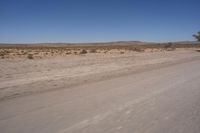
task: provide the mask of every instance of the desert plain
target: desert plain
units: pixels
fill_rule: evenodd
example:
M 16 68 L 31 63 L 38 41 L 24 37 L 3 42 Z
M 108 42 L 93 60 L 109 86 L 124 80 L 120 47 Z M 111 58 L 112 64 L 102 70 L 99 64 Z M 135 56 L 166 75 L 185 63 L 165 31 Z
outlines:
M 149 132 L 147 133 L 171 132 L 198 133 L 200 130 L 199 121 L 200 123 L 200 106 L 199 101 L 200 95 L 200 49 L 199 45 L 189 46 L 160 45 L 156 46 L 146 46 L 112 45 L 108 46 L 102 45 L 95 46 L 85 45 L 72 46 L 67 46 L 0 46 L 0 131 L 3 133 L 34 133 L 56 133 L 78 133 L 127 132 Z M 174 127 L 173 122 L 179 123 Z

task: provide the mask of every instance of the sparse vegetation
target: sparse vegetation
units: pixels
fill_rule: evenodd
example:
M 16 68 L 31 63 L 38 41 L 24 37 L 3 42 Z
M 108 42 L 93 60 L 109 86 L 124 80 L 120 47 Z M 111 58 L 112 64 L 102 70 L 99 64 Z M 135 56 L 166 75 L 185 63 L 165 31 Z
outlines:
M 172 51 L 176 49 L 177 48 L 192 48 L 196 47 L 200 48 L 200 44 L 197 43 L 193 44 L 185 44 L 167 43 L 161 43 L 159 44 L 137 45 L 89 45 L 80 45 L 70 46 L 72 45 L 61 46 L 55 47 L 57 46 L 25 46 L 27 47 L 21 46 L 0 46 L 0 58 L 7 58 L 14 59 L 15 57 L 20 58 L 35 59 L 39 59 L 39 57 L 43 58 L 47 57 L 62 56 L 60 57 L 71 55 L 79 55 L 77 54 L 83 55 L 89 53 L 94 53 L 105 54 L 110 53 L 111 55 L 113 51 L 119 51 L 116 53 L 121 54 L 126 54 L 125 50 L 126 51 L 131 51 L 142 52 L 147 49 L 152 49 L 152 51 L 156 51 L 163 50 Z

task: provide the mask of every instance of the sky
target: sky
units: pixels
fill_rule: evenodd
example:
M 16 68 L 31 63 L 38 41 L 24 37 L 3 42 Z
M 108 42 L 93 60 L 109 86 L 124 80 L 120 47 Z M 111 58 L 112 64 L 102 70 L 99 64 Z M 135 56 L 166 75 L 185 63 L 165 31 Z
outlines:
M 134 41 L 157 42 L 182 41 L 192 41 L 195 39 L 191 36 L 200 30 L 200 0 L 0 0 L 0 43 L 23 43 L 66 42 L 99 42 L 122 41 Z

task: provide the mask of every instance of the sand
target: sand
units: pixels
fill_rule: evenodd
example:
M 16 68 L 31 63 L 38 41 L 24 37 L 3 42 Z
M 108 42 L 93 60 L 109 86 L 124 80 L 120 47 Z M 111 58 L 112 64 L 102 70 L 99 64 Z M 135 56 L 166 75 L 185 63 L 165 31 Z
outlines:
M 4 100 L 12 98 L 30 95 L 50 91 L 54 91 L 62 89 L 71 89 L 75 86 L 84 84 L 108 79 L 113 78 L 132 73 L 140 69 L 148 68 L 154 65 L 166 63 L 171 63 L 183 60 L 184 59 L 195 57 L 200 55 L 196 48 L 184 49 L 183 48 L 171 51 L 155 50 L 145 50 L 144 52 L 140 52 L 121 50 L 112 50 L 106 53 L 105 52 L 95 53 L 89 53 L 81 55 L 54 56 L 55 57 L 29 59 L 25 58 L 11 58 L 0 59 L 0 100 Z

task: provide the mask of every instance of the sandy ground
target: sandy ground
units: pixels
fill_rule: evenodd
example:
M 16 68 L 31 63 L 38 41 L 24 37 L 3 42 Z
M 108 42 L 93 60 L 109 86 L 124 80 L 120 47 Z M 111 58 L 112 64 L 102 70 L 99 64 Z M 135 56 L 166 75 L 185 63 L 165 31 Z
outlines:
M 195 51 L 195 49 L 181 49 L 174 51 L 161 51 L 153 52 L 149 51 L 143 52 L 126 52 L 120 55 L 119 52 L 114 50 L 107 54 L 103 53 L 90 53 L 83 55 L 70 55 L 66 57 L 56 57 L 40 59 L 32 59 L 34 60 L 26 59 L 0 59 L 0 100 L 4 100 L 8 98 L 12 98 L 31 94 L 43 92 L 51 90 L 57 90 L 65 88 L 70 88 L 76 85 L 80 85 L 84 83 L 102 80 L 108 79 L 119 76 L 129 74 L 140 69 L 153 65 L 179 61 L 183 59 L 192 57 L 199 56 L 199 53 Z
M 200 53 L 193 50 L 182 50 L 135 53 L 101 55 L 103 54 L 89 54 L 81 56 L 51 58 L 38 60 L 0 60 L 1 75 L 0 82 L 0 92 L 1 96 L 0 107 L 0 132 L 5 133 L 100 133 L 192 133 L 200 133 L 200 88 Z

